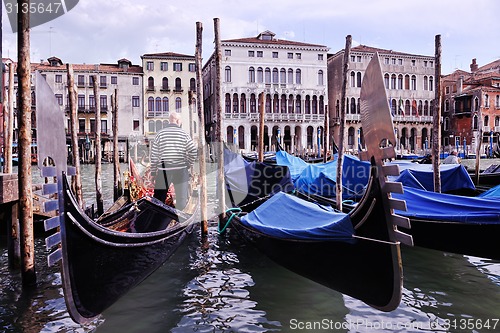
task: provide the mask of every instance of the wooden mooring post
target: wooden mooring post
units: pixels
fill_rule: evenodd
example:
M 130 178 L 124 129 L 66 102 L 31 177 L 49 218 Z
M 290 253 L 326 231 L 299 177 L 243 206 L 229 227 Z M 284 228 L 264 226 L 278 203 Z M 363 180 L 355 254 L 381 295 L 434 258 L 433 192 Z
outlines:
M 217 192 L 220 218 L 224 219 L 226 215 L 225 212 L 225 192 L 224 169 L 224 147 L 222 133 L 222 118 L 221 95 L 221 67 L 222 57 L 220 33 L 220 22 L 219 18 L 214 18 L 215 52 L 215 70 L 216 74 L 215 83 L 215 110 L 217 115 L 216 132 L 216 138 L 217 146 L 216 153 L 218 154 L 217 159 Z
M 73 68 L 71 64 L 67 64 L 68 99 L 69 103 L 70 125 L 71 140 L 72 164 L 76 170 L 76 174 L 72 178 L 72 185 L 78 204 L 83 210 L 84 208 L 83 194 L 82 187 L 80 168 L 80 156 L 78 143 L 77 128 L 77 122 L 78 120 L 76 106 L 76 93 L 74 87 L 74 81 Z
M 102 215 L 104 211 L 103 203 L 102 190 L 102 166 L 101 133 L 101 115 L 100 100 L 97 79 L 98 79 L 97 75 L 92 75 L 93 81 L 93 86 L 95 109 L 95 147 L 95 153 L 94 157 L 95 167 L 95 175 L 96 197 L 97 212 L 98 216 Z
M 440 86 L 441 72 L 441 36 L 436 34 L 435 39 L 435 98 L 434 103 L 435 111 L 433 123 L 432 147 L 433 165 L 434 191 L 440 193 L 441 191 L 441 182 L 439 165 L 440 159 L 441 128 L 441 109 L 440 104 L 441 90 Z
M 341 92 L 341 104 L 340 117 L 339 140 L 337 167 L 336 188 L 336 197 L 337 209 L 342 212 L 342 184 L 343 162 L 344 145 L 345 135 L 345 124 L 346 102 L 347 76 L 348 71 L 349 67 L 349 62 L 351 49 L 352 39 L 351 35 L 346 36 L 346 42 L 345 46 L 343 64 L 343 78 Z
M 121 178 L 120 167 L 119 162 L 118 139 L 118 91 L 116 88 L 113 95 L 111 99 L 112 107 L 112 112 L 113 116 L 112 121 L 113 148 L 113 172 L 114 178 L 113 192 L 115 202 L 123 193 L 123 188 Z
M 32 141 L 31 132 L 31 117 L 32 113 L 31 108 L 31 75 L 30 52 L 30 18 L 29 11 L 25 11 L 19 10 L 18 15 L 18 64 L 17 68 L 18 80 L 18 90 L 19 100 L 18 109 L 19 133 L 18 137 L 19 159 L 18 173 L 19 201 L 19 221 L 21 228 L 21 256 L 22 262 L 21 273 L 23 286 L 27 287 L 35 285 L 36 281 L 33 218 L 32 174 L 31 171 L 31 145 Z M 29 7 L 30 0 L 20 0 L 18 3 L 20 8 Z
M 198 131 L 199 138 L 198 142 L 199 156 L 200 184 L 200 197 L 201 213 L 200 218 L 201 234 L 203 238 L 206 238 L 208 234 L 208 216 L 207 207 L 208 203 L 207 192 L 206 163 L 206 158 L 205 127 L 205 122 L 203 100 L 202 68 L 202 35 L 203 27 L 201 22 L 196 22 L 196 39 L 195 58 L 196 78 L 197 108 L 198 118 L 199 122 Z

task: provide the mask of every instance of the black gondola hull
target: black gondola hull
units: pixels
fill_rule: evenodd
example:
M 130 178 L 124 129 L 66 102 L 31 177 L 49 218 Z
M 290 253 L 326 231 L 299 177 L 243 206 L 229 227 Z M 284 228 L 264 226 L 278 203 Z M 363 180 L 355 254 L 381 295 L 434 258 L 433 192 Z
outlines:
M 92 220 L 82 213 L 75 200 L 65 179 L 64 184 L 64 215 L 60 226 L 62 255 L 62 277 L 68 311 L 75 322 L 86 323 L 94 319 L 126 293 L 143 281 L 163 264 L 175 251 L 194 229 L 198 210 L 197 200 L 194 196 L 188 206 L 192 209 L 192 214 L 180 212 L 161 203 L 157 199 L 145 197 L 134 203 L 130 203 L 97 221 Z M 124 221 L 134 226 L 134 232 L 126 232 L 109 229 L 103 225 L 110 225 L 114 221 Z
M 415 246 L 418 246 L 441 251 L 474 256 L 497 260 L 500 260 L 500 248 L 499 244 L 500 224 L 469 224 L 461 222 L 449 222 L 426 220 L 411 218 L 411 229 L 403 229 L 403 231 L 413 236 Z
M 243 237 L 272 260 L 290 270 L 322 285 L 358 299 L 378 309 L 385 311 L 392 311 L 400 304 L 401 272 L 401 265 L 399 244 L 384 242 L 361 238 L 356 238 L 351 242 L 334 241 L 322 242 L 313 242 L 286 240 L 267 237 L 235 221 L 232 225 L 239 235 Z

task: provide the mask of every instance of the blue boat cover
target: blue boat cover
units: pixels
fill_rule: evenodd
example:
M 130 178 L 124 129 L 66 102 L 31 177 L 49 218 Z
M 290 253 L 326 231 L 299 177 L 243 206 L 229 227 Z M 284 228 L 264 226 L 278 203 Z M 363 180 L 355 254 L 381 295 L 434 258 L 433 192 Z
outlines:
M 337 163 L 338 154 L 336 154 L 334 160 L 324 163 L 309 164 L 300 158 L 291 155 L 283 151 L 276 152 L 276 161 L 278 165 L 286 165 L 290 170 L 292 180 L 296 188 L 302 192 L 309 194 L 313 194 L 328 197 L 336 197 L 336 191 Z M 362 197 L 370 176 L 370 163 L 361 161 L 356 157 L 348 154 L 344 155 L 342 180 L 343 192 L 343 199 L 358 199 Z
M 407 162 L 391 162 L 387 164 L 397 164 L 400 169 L 400 175 L 397 177 L 390 177 L 390 180 L 401 182 L 404 186 L 434 191 L 434 186 L 433 165 L 429 164 L 422 164 Z M 475 186 L 465 167 L 459 164 L 443 164 L 440 165 L 441 191 L 445 192 L 462 189 L 470 189 L 474 190 Z
M 253 228 L 266 235 L 273 237 L 284 239 L 307 240 L 319 240 L 323 241 L 338 240 L 351 241 L 354 231 L 349 215 L 344 213 L 334 211 L 331 207 L 322 206 L 299 198 L 295 196 L 280 192 L 272 197 L 256 209 L 241 218 L 243 224 Z
M 394 198 L 406 200 L 407 211 L 403 211 L 395 210 L 397 214 L 411 218 L 415 218 L 448 222 L 460 222 L 468 224 L 496 224 L 500 223 L 500 201 L 496 198 L 469 197 L 456 195 L 432 192 L 404 186 L 404 194 L 391 193 Z
M 489 189 L 489 190 L 484 192 L 479 195 L 478 196 L 478 197 L 489 198 L 499 198 L 500 196 L 500 185 L 498 185 L 496 186 Z
M 240 206 L 256 199 L 265 197 L 281 191 L 290 192 L 294 190 L 288 167 L 284 166 L 255 162 L 247 162 L 241 155 L 234 153 L 227 149 L 224 149 L 224 172 L 226 184 L 226 188 L 231 199 L 233 206 Z

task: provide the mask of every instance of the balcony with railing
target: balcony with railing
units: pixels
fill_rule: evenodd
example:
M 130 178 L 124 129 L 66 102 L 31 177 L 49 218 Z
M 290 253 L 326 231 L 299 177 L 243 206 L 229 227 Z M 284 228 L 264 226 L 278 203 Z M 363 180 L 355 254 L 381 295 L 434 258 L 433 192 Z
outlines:
M 308 114 L 282 113 L 265 113 L 265 121 L 273 122 L 292 121 L 324 121 L 324 114 Z M 224 116 L 225 119 L 248 119 L 251 121 L 258 121 L 260 117 L 259 118 L 259 113 L 225 113 Z
M 77 105 L 77 112 L 82 113 L 95 113 L 96 108 L 94 105 L 80 104 L 81 105 Z M 108 105 L 101 105 L 100 108 L 100 112 L 106 114 L 108 111 Z M 69 105 L 66 105 L 64 109 L 66 113 L 70 113 L 70 109 Z
M 168 118 L 169 116 L 169 111 L 147 111 L 147 115 L 146 113 L 147 118 Z

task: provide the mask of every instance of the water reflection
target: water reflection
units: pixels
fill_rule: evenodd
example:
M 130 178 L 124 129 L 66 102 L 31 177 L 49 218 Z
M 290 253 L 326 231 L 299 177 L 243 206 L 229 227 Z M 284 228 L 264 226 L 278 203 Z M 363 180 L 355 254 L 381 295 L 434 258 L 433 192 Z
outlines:
M 212 228 L 207 240 L 202 245 L 191 249 L 192 256 L 190 262 L 191 269 L 197 272 L 195 278 L 188 282 L 182 292 L 186 298 L 178 311 L 184 315 L 172 332 L 185 332 L 189 331 L 210 332 L 265 332 L 274 330 L 280 326 L 278 322 L 269 322 L 264 311 L 258 309 L 258 303 L 251 298 L 250 288 L 255 285 L 251 275 L 241 270 L 239 266 L 240 261 L 237 255 L 228 248 L 229 243 L 226 238 L 218 236 Z

